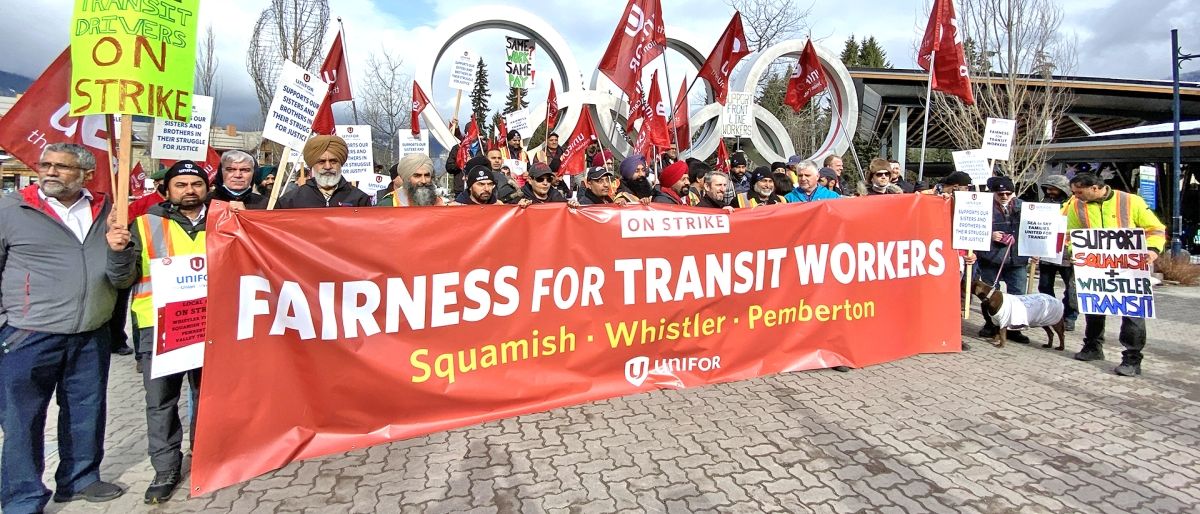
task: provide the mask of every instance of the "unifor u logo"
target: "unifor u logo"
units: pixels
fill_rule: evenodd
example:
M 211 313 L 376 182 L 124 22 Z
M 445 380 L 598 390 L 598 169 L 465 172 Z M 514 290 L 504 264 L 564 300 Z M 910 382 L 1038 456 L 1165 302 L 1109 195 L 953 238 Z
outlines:
M 644 356 L 639 356 L 628 360 L 625 364 L 625 376 L 626 380 L 636 387 L 640 387 L 649 376 L 651 362 L 649 358 Z
M 625 25 L 625 33 L 631 37 L 636 37 L 642 29 L 645 17 L 644 13 L 640 6 L 636 4 L 632 4 Z
M 204 269 L 205 265 L 205 257 L 194 257 L 190 259 L 190 265 L 191 269 L 198 272 Z

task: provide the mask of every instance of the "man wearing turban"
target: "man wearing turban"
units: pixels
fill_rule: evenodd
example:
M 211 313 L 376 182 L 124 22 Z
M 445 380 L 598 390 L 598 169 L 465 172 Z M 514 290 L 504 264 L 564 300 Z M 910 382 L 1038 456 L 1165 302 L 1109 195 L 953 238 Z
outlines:
M 371 198 L 342 177 L 341 170 L 348 156 L 348 146 L 341 137 L 330 135 L 318 135 L 313 137 L 305 144 L 302 154 L 305 162 L 311 169 L 313 179 L 287 193 L 279 199 L 278 207 L 283 209 L 294 208 L 346 207 L 367 207 L 372 205 Z

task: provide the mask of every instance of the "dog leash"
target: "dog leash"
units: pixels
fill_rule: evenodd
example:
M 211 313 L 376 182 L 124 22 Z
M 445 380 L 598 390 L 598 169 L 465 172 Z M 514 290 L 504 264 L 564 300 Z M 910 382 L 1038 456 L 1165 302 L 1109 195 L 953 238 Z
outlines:
M 1002 275 L 1004 266 L 1010 253 L 1012 246 L 1012 241 L 1009 241 L 1006 245 L 1006 250 L 996 274 L 996 276 L 991 286 L 991 290 L 988 295 L 989 298 L 996 291 Z

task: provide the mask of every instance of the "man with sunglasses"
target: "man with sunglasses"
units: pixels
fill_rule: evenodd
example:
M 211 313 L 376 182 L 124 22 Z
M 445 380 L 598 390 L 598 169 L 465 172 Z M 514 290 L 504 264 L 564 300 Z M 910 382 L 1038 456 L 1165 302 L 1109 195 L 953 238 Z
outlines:
M 869 164 L 869 172 L 868 176 L 869 184 L 867 191 L 868 196 L 886 194 L 899 194 L 904 192 L 899 186 L 892 183 L 891 178 L 890 163 L 886 160 L 879 158 L 873 158 Z
M 547 163 L 536 162 L 531 165 L 529 174 L 530 178 L 521 189 L 523 197 L 516 205 L 523 207 L 533 204 L 550 203 L 565 203 L 569 200 L 553 187 L 554 173 Z
M 1015 185 L 1009 177 L 999 176 L 989 178 L 986 183 L 988 190 L 994 194 L 994 200 L 992 222 L 992 241 L 990 250 L 977 252 L 978 278 L 990 284 L 997 283 L 997 277 L 1005 284 L 1007 295 L 1022 295 L 1026 294 L 1027 270 L 1030 258 L 1019 256 L 1017 237 L 1019 230 L 1023 202 L 1016 197 Z M 985 317 L 985 324 L 978 335 L 984 338 L 994 337 L 998 329 L 989 318 Z M 1007 336 L 1007 340 L 1022 344 L 1029 344 L 1029 338 L 1022 333 L 1009 329 Z

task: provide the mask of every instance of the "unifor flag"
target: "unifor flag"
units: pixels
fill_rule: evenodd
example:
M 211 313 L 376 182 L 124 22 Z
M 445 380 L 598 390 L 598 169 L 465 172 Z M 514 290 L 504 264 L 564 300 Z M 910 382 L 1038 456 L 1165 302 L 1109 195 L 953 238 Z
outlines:
M 712 89 L 716 102 L 724 105 L 728 90 L 730 73 L 737 63 L 749 53 L 740 13 L 736 11 L 732 19 L 700 70 L 698 76 L 708 82 Z
M 466 134 L 464 138 L 460 140 L 458 152 L 456 156 L 456 164 L 461 169 L 471 157 L 470 153 L 470 149 L 477 141 L 479 136 L 479 132 L 475 117 L 473 115 L 467 126 Z
M 646 105 L 645 92 L 643 87 L 639 81 L 635 86 L 635 90 L 634 94 L 629 96 L 628 110 L 629 114 L 625 126 L 624 130 L 626 134 L 632 132 L 636 121 L 640 119 L 644 116 Z
M 418 84 L 414 79 L 413 84 L 411 122 L 411 132 L 414 137 L 420 135 L 419 116 L 429 103 L 428 98 Z
M 645 64 L 661 54 L 664 50 L 667 42 L 663 25 L 660 0 L 630 0 L 606 50 L 600 61 L 598 69 L 616 84 L 626 95 L 633 97 L 636 93 L 636 87 Z
M 322 102 L 313 121 L 312 130 L 314 133 L 324 135 L 333 135 L 335 131 L 335 121 L 332 109 L 332 101 L 333 90 L 331 87 L 327 93 Z
M 575 175 L 583 172 L 586 166 L 586 152 L 588 147 L 597 142 L 597 137 L 590 111 L 585 107 L 581 107 L 579 116 L 574 129 L 564 148 L 564 152 L 561 158 L 560 174 Z
M 71 143 L 83 145 L 95 156 L 98 170 L 106 170 L 108 161 L 108 142 L 109 136 L 104 115 L 70 116 L 69 96 L 71 69 L 70 49 L 68 46 L 29 87 L 4 116 L 0 118 L 0 146 L 31 169 L 36 169 L 45 145 L 56 143 Z M 112 173 L 97 172 L 87 186 L 90 191 L 112 195 Z
M 550 82 L 550 86 L 547 103 L 546 128 L 547 133 L 552 132 L 557 123 L 559 116 L 559 110 L 553 77 Z
M 727 173 L 730 173 L 729 159 L 729 155 L 723 139 L 718 141 L 717 150 L 717 161 L 714 169 Z
M 965 60 L 962 37 L 958 30 L 958 24 L 952 0 L 935 0 L 931 14 L 918 54 L 918 63 L 923 70 L 930 71 L 931 88 L 959 97 L 967 105 L 975 104 L 969 77 L 968 67 Z
M 320 70 L 323 81 L 330 85 L 329 92 L 330 103 L 353 100 L 349 80 L 349 75 L 344 50 L 342 35 L 340 30 L 336 36 L 328 54 Z
M 795 112 L 799 112 L 812 98 L 826 89 L 826 82 L 820 62 L 810 39 L 806 44 L 800 56 L 798 66 L 789 81 L 785 96 L 784 103 L 792 108 Z
M 671 129 L 675 131 L 678 152 L 682 152 L 690 148 L 691 139 L 689 121 L 689 107 L 687 99 L 687 84 L 686 79 L 681 83 L 681 89 L 673 110 L 674 115 L 671 121 Z
M 662 100 L 657 78 L 657 70 L 652 76 L 648 98 L 646 103 L 648 107 L 642 116 L 643 122 L 634 148 L 637 152 L 648 159 L 652 157 L 654 153 L 653 148 L 665 149 L 670 146 L 670 136 L 667 124 L 667 118 L 669 114 Z

